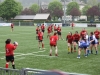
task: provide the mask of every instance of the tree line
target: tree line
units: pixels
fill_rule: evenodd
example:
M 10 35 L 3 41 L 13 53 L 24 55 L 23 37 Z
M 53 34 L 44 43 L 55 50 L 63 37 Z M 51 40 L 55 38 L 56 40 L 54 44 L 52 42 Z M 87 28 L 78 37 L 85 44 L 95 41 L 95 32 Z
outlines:
M 14 0 L 5 0 L 4 2 L 0 3 L 0 17 L 4 18 L 3 19 L 8 21 L 15 17 L 17 15 L 34 15 L 38 13 L 50 13 L 52 17 L 53 20 L 56 20 L 56 18 L 59 19 L 57 18 L 62 18 L 64 12 L 63 11 L 63 7 L 62 3 L 56 0 L 53 1 L 49 3 L 48 8 L 43 9 L 42 7 L 37 4 L 32 3 L 34 4 L 32 5 L 28 8 L 24 8 L 23 10 L 23 7 L 20 2 L 18 2 Z M 95 0 L 88 0 L 88 3 L 84 6 L 82 10 L 80 10 L 80 5 L 76 2 L 75 1 L 71 2 L 67 5 L 66 6 L 67 10 L 66 8 L 66 13 L 67 15 L 71 15 L 73 20 L 75 20 L 73 19 L 77 16 L 86 15 L 88 19 L 89 18 L 92 18 L 90 19 L 94 20 L 95 16 L 98 17 L 99 21 L 100 19 L 100 3 L 99 3 Z

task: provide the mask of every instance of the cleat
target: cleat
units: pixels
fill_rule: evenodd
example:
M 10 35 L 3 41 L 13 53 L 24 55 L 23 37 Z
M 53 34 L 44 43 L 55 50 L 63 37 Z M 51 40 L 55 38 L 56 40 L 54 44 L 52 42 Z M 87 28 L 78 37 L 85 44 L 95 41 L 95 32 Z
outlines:
M 76 57 L 79 59 L 80 59 L 80 57 Z
M 55 54 L 55 56 L 58 56 L 58 54 Z
M 49 54 L 49 56 L 52 56 L 52 54 Z

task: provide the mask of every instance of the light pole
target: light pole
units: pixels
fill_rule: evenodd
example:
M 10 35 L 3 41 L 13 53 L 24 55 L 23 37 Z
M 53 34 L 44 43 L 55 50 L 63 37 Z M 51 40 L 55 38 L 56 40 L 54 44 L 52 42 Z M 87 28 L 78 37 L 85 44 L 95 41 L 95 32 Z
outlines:
M 65 25 L 66 17 L 66 0 L 62 0 L 60 1 L 64 2 L 64 23 Z

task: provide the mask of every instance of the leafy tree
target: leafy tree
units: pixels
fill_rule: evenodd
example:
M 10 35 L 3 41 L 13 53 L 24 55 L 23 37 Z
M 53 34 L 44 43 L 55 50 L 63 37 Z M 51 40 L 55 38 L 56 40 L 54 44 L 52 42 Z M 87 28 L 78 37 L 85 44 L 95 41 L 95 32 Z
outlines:
M 87 12 L 87 16 L 91 16 L 91 17 L 94 21 L 94 16 L 99 16 L 100 14 L 99 8 L 96 6 L 94 6 L 90 8 Z
M 100 12 L 100 1 L 98 4 L 99 12 Z M 99 22 L 100 20 L 100 13 L 98 18 L 99 18 Z
M 18 3 L 19 13 L 20 14 L 23 9 L 23 7 L 20 2 L 16 2 Z
M 49 13 L 51 12 L 47 9 L 43 9 L 41 7 L 39 11 L 41 11 L 41 13 Z
M 77 8 L 73 8 L 70 13 L 71 17 L 72 15 L 72 19 L 74 22 L 74 17 L 76 16 L 80 16 L 81 14 L 81 13 Z
M 96 6 L 98 4 L 98 0 L 88 0 L 87 4 L 91 6 Z
M 73 8 L 77 8 L 79 11 L 79 6 L 77 2 L 70 2 L 67 6 L 67 10 L 66 11 L 67 15 L 70 15 L 70 13 Z
M 39 8 L 38 4 L 33 4 L 33 5 L 29 7 L 35 14 L 38 13 L 40 8 Z
M 57 10 L 62 10 L 62 5 L 59 1 L 55 0 L 56 1 L 52 1 L 50 4 L 49 2 L 48 9 L 53 17 L 54 17 L 54 21 L 56 16 L 57 16 L 54 12 L 57 7 L 59 9 Z
M 91 8 L 89 5 L 87 5 L 83 7 L 82 12 L 83 15 L 86 15 L 88 9 Z
M 21 15 L 35 15 L 35 14 L 31 9 L 25 8 L 21 13 Z
M 5 0 L 2 4 L 1 2 L 0 9 L 0 15 L 2 18 L 7 20 L 7 21 L 11 19 L 12 18 L 13 18 L 17 15 L 19 14 L 20 10 L 18 2 L 17 2 L 14 0 Z
M 64 14 L 62 9 L 56 8 L 55 9 L 53 13 L 53 15 L 54 13 L 57 18 L 61 18 L 63 15 Z

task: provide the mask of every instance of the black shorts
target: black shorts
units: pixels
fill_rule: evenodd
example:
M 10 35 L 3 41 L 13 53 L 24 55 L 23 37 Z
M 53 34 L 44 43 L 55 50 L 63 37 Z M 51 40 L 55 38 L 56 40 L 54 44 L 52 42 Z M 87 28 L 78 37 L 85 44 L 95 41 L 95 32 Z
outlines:
M 39 42 L 42 42 L 44 40 L 39 40 Z
M 42 30 L 43 34 L 45 30 Z
M 6 61 L 8 62 L 11 61 L 9 62 L 14 62 L 14 56 L 12 55 L 8 56 L 6 56 Z
M 57 32 L 58 35 L 61 35 L 61 32 Z
M 75 40 L 72 42 L 76 42 L 78 45 L 78 41 L 80 40 Z

